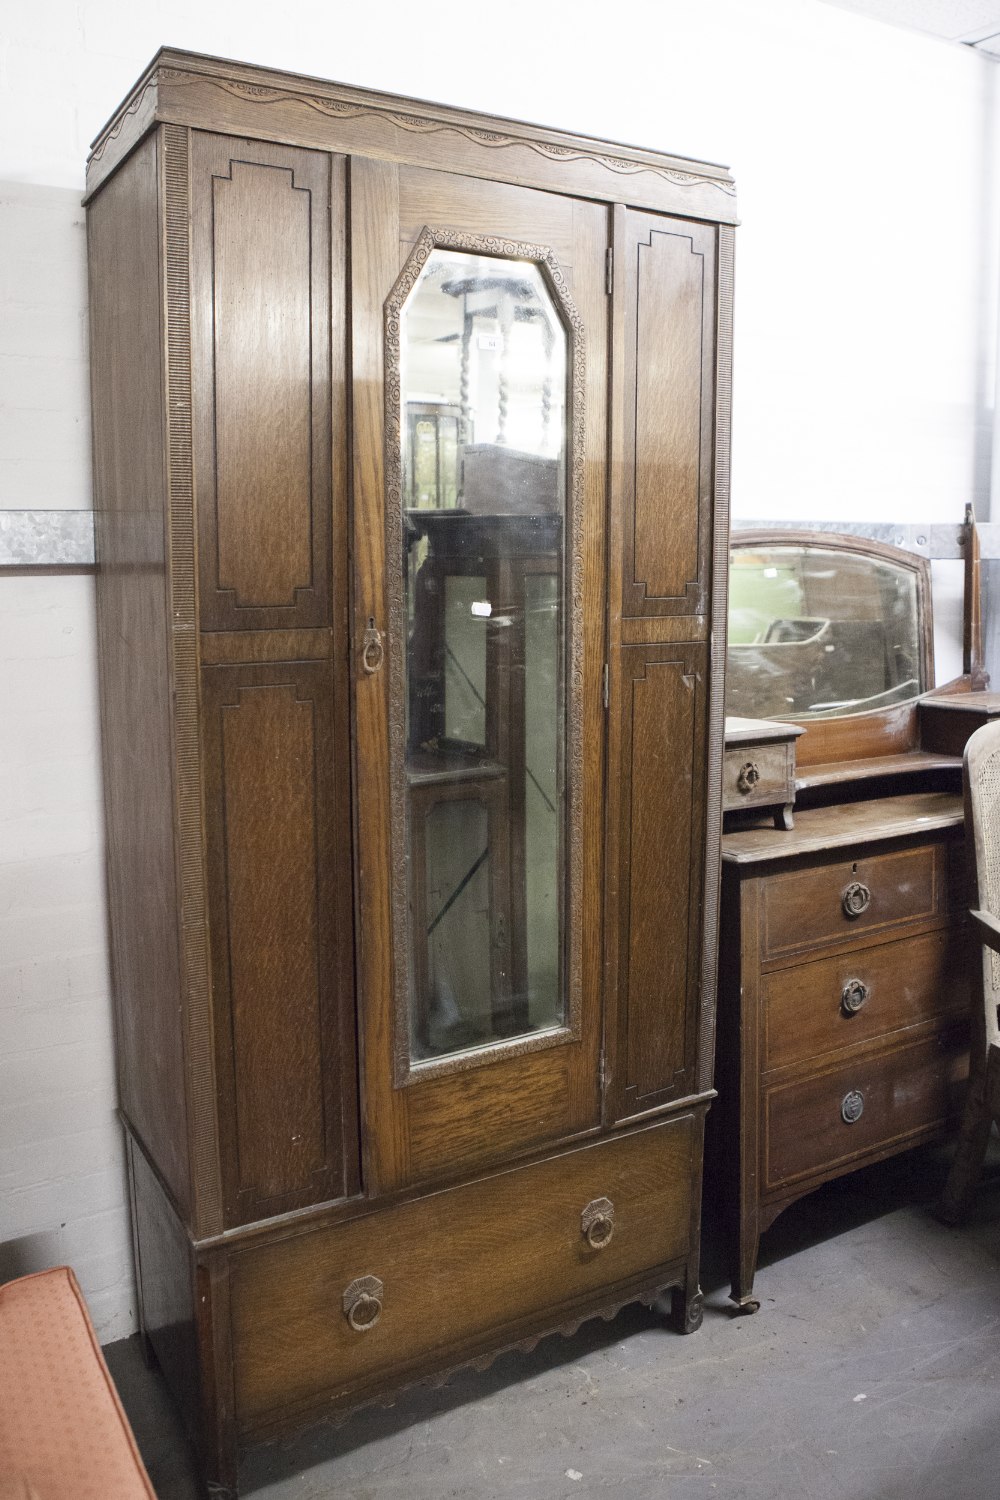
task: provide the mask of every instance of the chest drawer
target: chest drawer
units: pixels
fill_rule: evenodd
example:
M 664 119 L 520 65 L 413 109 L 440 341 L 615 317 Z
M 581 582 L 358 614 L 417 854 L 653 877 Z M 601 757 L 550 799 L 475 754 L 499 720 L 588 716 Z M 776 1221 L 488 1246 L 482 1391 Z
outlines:
M 790 955 L 814 945 L 848 939 L 860 933 L 887 929 L 895 925 L 945 913 L 949 900 L 948 855 L 946 845 L 936 843 L 782 872 L 766 877 L 762 883 L 763 914 L 762 955 L 765 960 Z
M 956 923 L 949 927 L 772 972 L 762 980 L 763 1040 L 761 1066 L 764 1071 L 780 1068 L 951 1013 L 967 1013 L 970 940 L 967 930 Z
M 849 1162 L 860 1165 L 862 1156 L 898 1149 L 941 1126 L 961 1105 L 961 1085 L 968 1072 L 968 1027 L 960 1022 L 918 1041 L 847 1062 L 801 1082 L 764 1086 L 762 1166 L 765 1191 L 788 1187 L 815 1173 L 831 1174 Z
M 793 769 L 793 746 L 786 744 L 774 745 L 734 747 L 725 751 L 723 765 L 723 807 L 725 811 L 794 800 Z
M 598 1289 L 649 1274 L 686 1256 L 690 1226 L 694 1117 L 686 1116 L 644 1131 L 587 1146 L 534 1165 L 378 1212 L 245 1251 L 232 1257 L 231 1296 L 237 1418 L 244 1427 L 287 1406 L 304 1406 L 324 1395 L 330 1402 L 390 1375 L 402 1381 L 432 1355 L 440 1368 L 454 1349 L 457 1363 L 482 1335 L 494 1337 L 506 1327 Z M 374 1303 L 355 1304 L 354 1323 L 371 1324 L 357 1332 L 345 1310 L 345 1291 L 360 1278 L 377 1278 L 381 1311 L 373 1323 Z M 585 1232 L 585 1210 L 604 1199 L 613 1204 L 613 1231 L 606 1245 L 607 1209 Z

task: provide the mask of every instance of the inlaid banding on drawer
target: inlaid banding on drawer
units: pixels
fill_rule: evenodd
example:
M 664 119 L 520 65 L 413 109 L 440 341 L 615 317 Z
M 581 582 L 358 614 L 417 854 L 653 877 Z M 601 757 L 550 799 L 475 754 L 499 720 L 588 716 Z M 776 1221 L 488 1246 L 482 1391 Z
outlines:
M 800 1082 L 764 1087 L 762 1106 L 762 1180 L 766 1191 L 789 1187 L 813 1174 L 835 1175 L 837 1168 L 849 1161 L 861 1165 L 864 1154 L 900 1149 L 910 1141 L 930 1135 L 956 1112 L 961 1102 L 961 1085 L 968 1072 L 967 1026 L 957 1021 L 940 1032 L 896 1048 L 852 1060 Z
M 773 1070 L 951 1013 L 966 1013 L 968 1005 L 968 935 L 958 926 L 931 931 L 902 941 L 878 945 L 773 972 L 763 980 L 763 1070 Z
M 691 1206 L 691 1170 L 696 1121 L 689 1115 L 639 1133 L 604 1141 L 464 1186 L 233 1255 L 231 1295 L 237 1417 L 244 1428 L 282 1409 L 325 1397 L 331 1401 L 374 1380 L 402 1376 L 427 1356 L 461 1349 L 514 1323 L 637 1277 L 683 1259 L 687 1253 Z M 382 1288 L 361 1332 L 344 1312 L 344 1294 L 361 1278 L 376 1278 Z
M 771 959 L 828 942 L 843 941 L 863 932 L 876 931 L 944 914 L 948 905 L 947 852 L 940 844 L 884 853 L 771 875 L 763 881 L 763 959 Z

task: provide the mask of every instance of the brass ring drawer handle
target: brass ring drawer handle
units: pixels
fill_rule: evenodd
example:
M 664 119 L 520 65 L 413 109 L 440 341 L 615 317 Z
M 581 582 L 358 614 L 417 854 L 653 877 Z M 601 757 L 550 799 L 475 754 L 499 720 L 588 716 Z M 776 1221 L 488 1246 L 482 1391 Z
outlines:
M 869 986 L 859 979 L 855 978 L 848 981 L 843 988 L 841 998 L 841 1008 L 844 1015 L 848 1017 L 856 1015 L 868 1001 L 871 992 Z
M 866 885 L 860 882 L 852 882 L 842 893 L 842 907 L 845 914 L 848 918 L 856 918 L 868 910 L 871 902 L 871 891 Z
M 368 1331 L 378 1322 L 383 1309 L 384 1287 L 380 1279 L 373 1276 L 366 1276 L 353 1280 L 343 1293 L 343 1309 L 352 1329 L 360 1333 Z
M 850 1125 L 855 1123 L 861 1118 L 864 1108 L 864 1095 L 858 1090 L 852 1090 L 845 1095 L 841 1103 L 841 1116 L 844 1122 Z
M 601 1250 L 609 1244 L 614 1233 L 614 1206 L 608 1198 L 598 1198 L 590 1202 L 583 1210 L 581 1216 L 581 1231 L 592 1249 Z
M 755 762 L 747 762 L 740 769 L 737 780 L 737 789 L 742 795 L 750 794 L 760 781 L 760 770 Z

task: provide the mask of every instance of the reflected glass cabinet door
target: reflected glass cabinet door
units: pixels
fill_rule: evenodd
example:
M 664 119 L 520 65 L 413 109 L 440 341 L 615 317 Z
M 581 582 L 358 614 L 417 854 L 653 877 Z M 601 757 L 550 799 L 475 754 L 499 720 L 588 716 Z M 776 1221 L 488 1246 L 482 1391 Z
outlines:
M 405 821 L 408 936 L 408 1000 L 411 1061 L 415 1063 L 554 1029 L 566 1016 L 563 946 L 565 867 L 565 575 L 567 334 L 539 265 L 437 247 L 431 252 L 401 312 L 401 419 L 406 623 Z

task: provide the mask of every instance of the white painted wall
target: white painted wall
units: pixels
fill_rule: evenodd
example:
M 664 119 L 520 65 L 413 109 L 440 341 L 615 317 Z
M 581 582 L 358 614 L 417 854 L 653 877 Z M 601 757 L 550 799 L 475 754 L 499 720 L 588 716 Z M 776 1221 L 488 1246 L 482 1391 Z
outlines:
M 82 185 L 86 146 L 161 42 L 316 74 L 730 163 L 737 179 L 742 220 L 738 249 L 733 498 L 737 516 L 959 521 L 967 499 L 987 514 L 997 287 L 997 70 L 972 52 L 884 25 L 815 0 L 581 0 L 567 9 L 524 0 L 464 8 L 460 19 L 398 0 L 348 8 L 307 0 L 277 9 L 248 1 L 35 0 L 5 9 L 0 38 L 0 507 L 64 507 L 89 504 Z M 105 1342 L 132 1330 L 134 1307 L 114 1096 L 103 896 L 92 586 L 87 578 L 0 579 L 0 1276 L 67 1259 L 76 1266 Z M 956 671 L 955 568 L 940 570 L 939 676 Z

